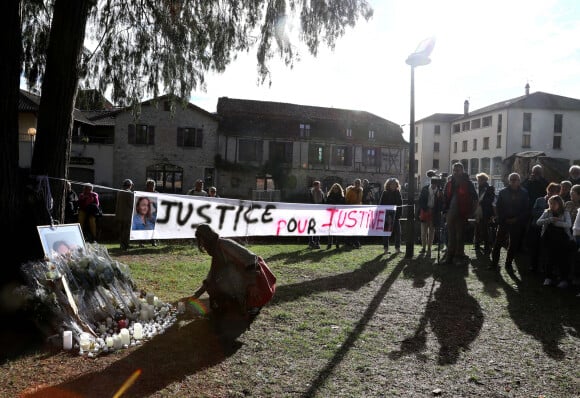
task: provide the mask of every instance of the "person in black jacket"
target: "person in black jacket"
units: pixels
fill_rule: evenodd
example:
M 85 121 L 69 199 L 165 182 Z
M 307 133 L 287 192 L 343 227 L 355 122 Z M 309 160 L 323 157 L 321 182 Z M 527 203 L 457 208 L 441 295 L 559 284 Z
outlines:
M 326 199 L 324 193 L 321 189 L 321 185 L 320 181 L 314 181 L 310 190 L 309 195 L 311 203 L 316 204 L 324 204 Z M 316 249 L 320 249 L 320 236 L 312 235 L 309 241 L 309 248 Z
M 392 222 L 392 230 L 391 235 L 394 239 L 396 253 L 400 253 L 401 239 L 401 227 L 400 220 L 402 209 L 402 199 L 399 181 L 395 178 L 388 178 L 384 184 L 384 190 L 382 193 L 380 200 L 379 205 L 393 205 L 397 206 L 394 216 L 388 213 L 385 217 L 385 222 L 387 222 L 387 217 L 393 217 Z M 385 254 L 389 254 L 389 236 L 383 236 L 383 245 Z
M 426 253 L 430 256 L 431 252 L 431 248 L 434 240 L 435 232 L 441 225 L 441 215 L 443 196 L 442 185 L 444 180 L 434 177 L 430 179 L 430 183 L 424 186 L 421 191 L 418 202 L 419 212 L 419 218 L 421 222 L 421 242 L 422 246 L 421 253 Z M 440 241 L 441 236 L 437 237 Z
M 72 188 L 70 180 L 65 182 L 66 192 L 66 197 L 65 218 L 64 222 L 67 224 L 71 223 L 75 223 L 78 221 L 79 199 L 78 195 Z
M 493 205 L 495 201 L 495 188 L 489 185 L 489 176 L 485 173 L 480 173 L 476 175 L 478 186 L 478 205 L 475 214 L 474 246 L 476 251 L 481 251 L 481 244 L 482 242 L 485 255 L 489 255 L 492 243 L 490 238 L 489 229 L 491 219 L 494 215 L 493 209 Z
M 521 180 L 518 173 L 511 173 L 508 178 L 509 186 L 503 189 L 499 192 L 496 204 L 496 209 L 498 228 L 492 254 L 492 262 L 491 267 L 497 270 L 501 248 L 508 242 L 505 266 L 507 271 L 513 271 L 512 262 L 521 240 L 523 231 L 520 225 L 525 225 L 529 217 L 529 199 L 528 192 L 521 185 Z
M 344 205 L 345 203 L 344 191 L 342 187 L 339 183 L 334 183 L 331 187 L 327 194 L 326 201 L 327 204 L 338 205 Z M 339 243 L 338 238 L 331 235 L 329 235 L 328 239 L 327 250 L 331 248 L 334 243 L 337 249 L 339 248 Z

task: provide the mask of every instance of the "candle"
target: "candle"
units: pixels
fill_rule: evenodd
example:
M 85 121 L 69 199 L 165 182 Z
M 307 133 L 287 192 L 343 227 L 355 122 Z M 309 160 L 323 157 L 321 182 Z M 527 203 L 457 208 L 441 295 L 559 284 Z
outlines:
M 114 344 L 114 340 L 113 337 L 110 336 L 106 338 L 106 346 L 109 348 L 113 348 Z
M 140 320 L 144 321 L 148 321 L 149 317 L 149 313 L 148 308 L 144 306 L 140 311 Z
M 153 305 L 154 304 L 154 300 L 155 296 L 151 293 L 147 293 L 146 298 L 147 303 L 151 305 Z
M 135 323 L 133 329 L 133 335 L 136 340 L 139 340 L 143 338 L 143 327 L 141 323 Z
M 128 329 L 126 328 L 122 328 L 120 331 L 120 336 L 122 345 L 129 345 L 130 343 L 130 334 Z
M 72 331 L 64 331 L 63 334 L 63 349 L 68 350 L 72 349 Z
M 80 338 L 80 346 L 81 350 L 86 351 L 90 350 L 91 345 L 91 341 L 90 337 L 88 333 L 81 333 Z
M 113 337 L 113 348 L 118 349 L 120 349 L 122 346 L 122 340 L 120 335 L 116 334 Z

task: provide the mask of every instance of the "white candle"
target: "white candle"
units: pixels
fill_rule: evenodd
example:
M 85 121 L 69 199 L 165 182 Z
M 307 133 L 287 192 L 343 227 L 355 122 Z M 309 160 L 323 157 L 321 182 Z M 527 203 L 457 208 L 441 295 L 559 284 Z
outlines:
M 141 323 L 135 323 L 133 327 L 133 335 L 136 340 L 139 340 L 143 338 L 143 327 Z
M 72 349 L 72 331 L 64 331 L 63 334 L 63 349 L 68 350 Z
M 91 342 L 90 337 L 88 333 L 81 333 L 80 338 L 80 346 L 81 350 L 86 351 L 90 350 L 91 344 Z
M 128 329 L 126 328 L 122 328 L 120 331 L 120 336 L 122 345 L 129 345 L 130 343 L 130 334 Z
M 110 336 L 106 338 L 106 346 L 109 348 L 113 348 L 114 344 L 114 340 L 112 336 L 111 338 Z
M 113 337 L 113 348 L 118 349 L 120 349 L 122 346 L 122 340 L 120 335 L 116 334 Z

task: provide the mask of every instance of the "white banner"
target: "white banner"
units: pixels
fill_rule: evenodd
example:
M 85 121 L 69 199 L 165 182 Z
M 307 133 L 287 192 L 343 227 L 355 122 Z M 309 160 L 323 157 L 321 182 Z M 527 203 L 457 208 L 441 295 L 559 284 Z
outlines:
M 135 191 L 131 233 L 130 240 L 167 239 L 194 238 L 198 224 L 207 223 L 222 237 L 262 236 L 323 236 L 327 235 L 342 236 L 391 236 L 396 206 L 307 204 L 276 202 L 266 202 L 155 193 Z

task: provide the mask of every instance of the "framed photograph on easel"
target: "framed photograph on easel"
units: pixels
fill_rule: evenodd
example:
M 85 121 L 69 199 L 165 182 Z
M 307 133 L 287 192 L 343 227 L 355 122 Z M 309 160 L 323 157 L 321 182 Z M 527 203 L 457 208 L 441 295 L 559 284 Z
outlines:
M 65 224 L 50 226 L 37 226 L 45 257 L 49 259 L 53 259 L 57 256 L 61 255 L 65 255 L 72 251 L 76 251 L 80 250 L 85 251 L 86 247 L 82 231 L 80 224 L 76 223 L 77 224 Z

